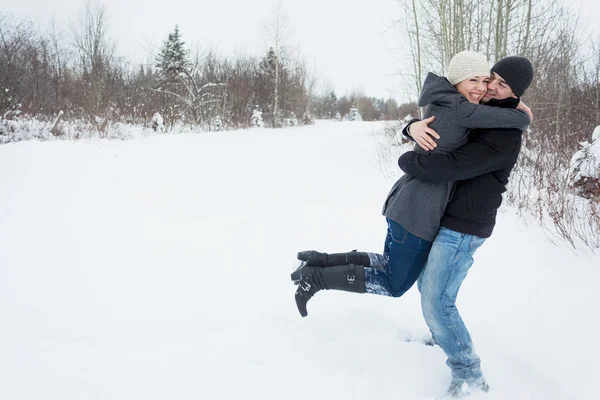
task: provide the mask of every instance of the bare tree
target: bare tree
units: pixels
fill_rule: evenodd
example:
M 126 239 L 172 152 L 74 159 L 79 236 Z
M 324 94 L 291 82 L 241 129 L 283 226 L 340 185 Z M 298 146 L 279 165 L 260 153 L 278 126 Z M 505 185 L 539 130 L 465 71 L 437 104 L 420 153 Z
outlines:
M 271 9 L 271 13 L 267 20 L 263 23 L 263 29 L 275 53 L 275 66 L 274 89 L 273 120 L 273 126 L 279 126 L 280 124 L 278 105 L 279 103 L 279 78 L 282 59 L 285 57 L 287 49 L 287 42 L 289 38 L 289 15 L 287 14 L 283 0 L 276 0 Z
M 306 123 L 311 123 L 312 121 L 311 111 L 310 111 L 316 88 L 318 84 L 318 78 L 317 73 L 316 62 L 313 62 L 313 65 L 310 71 L 306 71 L 303 75 L 306 77 L 304 87 L 306 94 L 307 98 L 306 105 L 303 118 Z
M 104 81 L 114 55 L 116 45 L 108 39 L 108 15 L 105 6 L 97 0 L 88 0 L 85 4 L 81 12 L 80 19 L 75 23 L 71 23 L 71 29 L 73 34 L 74 44 L 78 54 L 81 71 L 85 81 L 90 84 L 91 90 L 85 97 L 88 111 L 93 114 L 98 114 L 102 106 L 109 106 L 103 103 L 103 97 Z
M 22 78 L 27 76 L 28 63 L 28 59 L 27 55 L 34 41 L 34 37 L 32 23 L 25 21 L 19 21 L 13 18 L 0 14 L 0 89 L 0 110 L 3 110 L 3 114 L 7 115 L 20 112 L 21 105 L 25 103 L 26 91 L 25 87 L 28 82 Z
M 554 19 L 559 13 L 554 0 L 546 0 L 545 4 L 533 6 L 532 0 L 397 0 L 401 6 L 401 14 L 405 24 L 405 34 L 411 47 L 406 51 L 410 54 L 415 70 L 415 76 L 419 82 L 426 71 L 433 71 L 441 74 L 445 73 L 450 60 L 456 53 L 465 50 L 484 52 L 494 62 L 508 54 L 525 54 L 530 47 L 532 36 L 532 20 L 540 28 L 548 28 L 545 24 Z
M 48 35 L 48 38 L 50 46 L 50 57 L 55 73 L 52 80 L 53 86 L 53 92 L 57 106 L 60 110 L 62 101 L 60 93 L 62 85 L 64 90 L 65 75 L 67 67 L 68 57 L 65 50 L 61 45 L 61 41 L 63 41 L 62 34 L 57 28 L 54 16 L 51 21 L 50 28 Z

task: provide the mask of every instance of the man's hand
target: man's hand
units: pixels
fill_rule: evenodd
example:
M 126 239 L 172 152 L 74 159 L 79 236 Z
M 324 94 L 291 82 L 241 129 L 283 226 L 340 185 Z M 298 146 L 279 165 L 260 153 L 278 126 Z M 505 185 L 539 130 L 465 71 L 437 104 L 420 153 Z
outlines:
M 427 126 L 434 120 L 435 116 L 432 116 L 428 118 L 411 124 L 409 127 L 408 131 L 411 137 L 425 150 L 429 151 L 434 149 L 437 145 L 434 139 L 438 139 L 441 137 L 433 130 Z
M 526 104 L 521 101 L 520 101 L 517 107 L 517 109 L 519 109 L 525 111 L 529 116 L 532 122 L 533 122 L 533 115 L 531 109 Z

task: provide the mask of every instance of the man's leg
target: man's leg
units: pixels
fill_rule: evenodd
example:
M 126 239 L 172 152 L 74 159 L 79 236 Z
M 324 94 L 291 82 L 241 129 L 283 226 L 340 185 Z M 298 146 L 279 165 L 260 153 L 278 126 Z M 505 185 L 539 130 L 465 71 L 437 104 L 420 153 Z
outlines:
M 426 266 L 419 280 L 422 297 L 422 308 L 423 314 L 436 342 L 444 351 L 448 357 L 447 364 L 452 370 L 453 383 L 454 389 L 460 391 L 464 383 L 476 389 L 488 390 L 480 368 L 480 360 L 474 349 L 470 335 L 456 307 L 456 300 L 460 287 L 470 268 L 473 263 L 473 254 L 483 243 L 485 239 L 453 231 L 442 227 L 432 246 Z

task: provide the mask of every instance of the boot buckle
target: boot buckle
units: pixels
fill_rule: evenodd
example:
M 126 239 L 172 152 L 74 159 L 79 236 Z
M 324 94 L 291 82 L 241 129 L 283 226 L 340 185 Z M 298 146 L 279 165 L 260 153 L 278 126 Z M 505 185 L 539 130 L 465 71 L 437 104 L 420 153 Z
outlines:
M 353 284 L 356 279 L 356 276 L 353 274 L 349 275 L 347 275 L 347 280 L 349 284 Z
M 310 291 L 310 290 L 312 286 L 309 282 L 306 281 L 301 279 L 299 282 L 299 286 L 302 290 L 306 292 Z

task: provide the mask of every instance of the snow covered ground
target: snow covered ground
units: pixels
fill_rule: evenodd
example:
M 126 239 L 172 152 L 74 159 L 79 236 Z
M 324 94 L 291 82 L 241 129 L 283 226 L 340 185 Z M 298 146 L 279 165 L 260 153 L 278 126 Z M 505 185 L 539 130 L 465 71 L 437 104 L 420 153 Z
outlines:
M 416 287 L 401 299 L 323 291 L 309 303 L 309 317 L 302 320 L 296 309 L 289 276 L 297 251 L 313 248 L 330 252 L 352 250 L 381 251 L 386 225 L 380 213 L 382 202 L 395 178 L 385 178 L 376 161 L 377 138 L 370 133 L 381 130 L 381 123 L 319 123 L 315 126 L 289 129 L 150 136 L 128 141 L 87 140 L 14 143 L 0 146 L 0 370 L 0 399 L 65 400 L 106 399 L 431 399 L 442 395 L 451 378 L 442 349 L 404 340 L 425 334 Z M 510 208 L 504 208 L 494 235 L 476 254 L 476 262 L 459 295 L 459 307 L 475 341 L 491 391 L 473 399 L 596 399 L 600 354 L 597 286 L 600 281 L 600 256 L 552 245 L 537 227 L 524 225 Z

